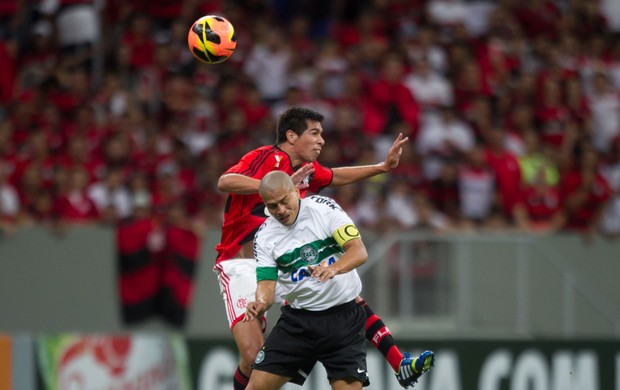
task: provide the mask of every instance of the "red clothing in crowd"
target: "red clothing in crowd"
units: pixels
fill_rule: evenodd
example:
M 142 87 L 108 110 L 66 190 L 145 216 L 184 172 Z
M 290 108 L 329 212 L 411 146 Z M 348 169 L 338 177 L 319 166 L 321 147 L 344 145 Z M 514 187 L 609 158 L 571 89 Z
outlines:
M 513 208 L 520 199 L 521 185 L 521 174 L 519 164 L 515 155 L 505 150 L 500 152 L 487 149 L 485 152 L 485 161 L 493 170 L 496 176 L 496 181 L 501 199 L 503 211 L 508 216 L 512 215 Z
M 55 203 L 54 208 L 55 215 L 61 220 L 69 222 L 90 222 L 98 220 L 100 217 L 99 211 L 93 201 L 89 198 L 85 192 L 81 191 L 74 191 L 58 198 Z
M 2 70 L 0 73 L 0 104 L 4 105 L 10 102 L 14 94 L 16 75 L 16 66 L 15 61 L 9 50 L 8 46 L 3 42 L 0 41 L 0 64 L 2 64 Z
M 420 117 L 420 108 L 413 96 L 410 89 L 402 83 L 390 83 L 386 81 L 380 80 L 370 85 L 366 102 L 363 112 L 363 127 L 365 132 L 372 136 L 380 135 L 384 131 L 386 126 L 391 119 L 391 115 L 396 114 L 401 122 L 407 123 L 414 132 L 418 129 Z
M 526 209 L 530 220 L 534 226 L 539 225 L 543 225 L 549 222 L 552 218 L 560 209 L 560 204 L 561 200 L 559 191 L 557 187 L 549 187 L 540 190 L 533 186 L 529 186 L 523 189 L 522 203 Z
M 611 190 L 606 180 L 600 174 L 596 174 L 591 184 L 585 188 L 583 174 L 579 171 L 570 171 L 563 179 L 560 187 L 562 199 L 562 206 L 566 213 L 566 228 L 572 230 L 586 230 L 594 221 L 602 207 L 611 195 Z M 586 199 L 573 210 L 567 210 L 567 203 L 572 197 L 577 196 L 578 191 L 587 191 Z

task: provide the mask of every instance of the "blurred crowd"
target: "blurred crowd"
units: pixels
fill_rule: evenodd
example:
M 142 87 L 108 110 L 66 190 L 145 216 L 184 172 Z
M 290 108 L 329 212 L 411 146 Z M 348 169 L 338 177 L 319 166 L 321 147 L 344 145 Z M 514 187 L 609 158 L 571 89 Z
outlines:
M 398 133 L 410 136 L 398 168 L 390 174 L 325 192 L 345 208 L 360 227 L 379 230 L 425 228 L 437 231 L 493 229 L 538 232 L 576 231 L 588 235 L 620 236 L 620 30 L 601 0 L 342 0 L 322 1 L 300 0 L 134 0 L 0 0 L 0 222 L 5 232 L 26 224 L 116 223 L 137 214 L 203 229 L 220 225 L 227 196 L 217 191 L 217 177 L 251 148 L 274 143 L 276 117 L 290 105 L 304 105 L 323 113 L 326 144 L 318 161 L 327 167 L 380 162 Z M 194 20 L 205 14 L 223 15 L 234 24 L 238 43 L 235 54 L 223 64 L 200 64 L 187 49 L 187 32 Z

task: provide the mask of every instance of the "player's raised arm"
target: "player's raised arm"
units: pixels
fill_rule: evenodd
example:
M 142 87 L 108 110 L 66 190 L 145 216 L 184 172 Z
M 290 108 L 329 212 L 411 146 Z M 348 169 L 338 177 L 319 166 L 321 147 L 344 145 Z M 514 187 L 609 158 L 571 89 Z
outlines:
M 402 145 L 407 142 L 408 142 L 409 138 L 400 133 L 390 148 L 384 161 L 380 163 L 371 165 L 344 167 L 333 168 L 333 179 L 330 186 L 338 186 L 348 184 L 370 177 L 390 171 L 398 166 L 402 152 Z
M 226 173 L 221 176 L 218 180 L 218 190 L 222 192 L 236 194 L 250 194 L 257 193 L 260 180 L 249 177 L 241 174 L 235 173 Z

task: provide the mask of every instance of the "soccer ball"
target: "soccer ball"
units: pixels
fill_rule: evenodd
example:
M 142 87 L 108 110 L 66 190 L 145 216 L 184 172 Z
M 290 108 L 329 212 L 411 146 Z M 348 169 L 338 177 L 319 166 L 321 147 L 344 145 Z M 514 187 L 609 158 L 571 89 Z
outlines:
M 196 58 L 201 61 L 208 64 L 213 64 L 222 62 L 229 58 L 233 53 L 236 47 L 236 37 L 233 25 L 226 19 L 220 16 L 212 15 L 208 15 L 202 17 L 195 21 L 189 30 L 188 35 L 188 43 L 189 49 Z

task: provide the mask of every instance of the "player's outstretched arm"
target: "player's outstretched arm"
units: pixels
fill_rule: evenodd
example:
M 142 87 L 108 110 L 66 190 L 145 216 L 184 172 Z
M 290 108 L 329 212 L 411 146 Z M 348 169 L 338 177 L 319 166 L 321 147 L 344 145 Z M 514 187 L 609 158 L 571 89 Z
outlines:
M 333 168 L 333 178 L 330 186 L 338 186 L 348 184 L 370 177 L 390 171 L 398 166 L 402 152 L 402 145 L 407 142 L 408 142 L 409 138 L 400 133 L 390 148 L 384 161 L 378 164 L 372 165 Z
M 221 176 L 218 180 L 218 189 L 222 192 L 236 194 L 250 194 L 257 193 L 260 180 L 255 179 L 241 174 L 233 173 L 228 173 Z

